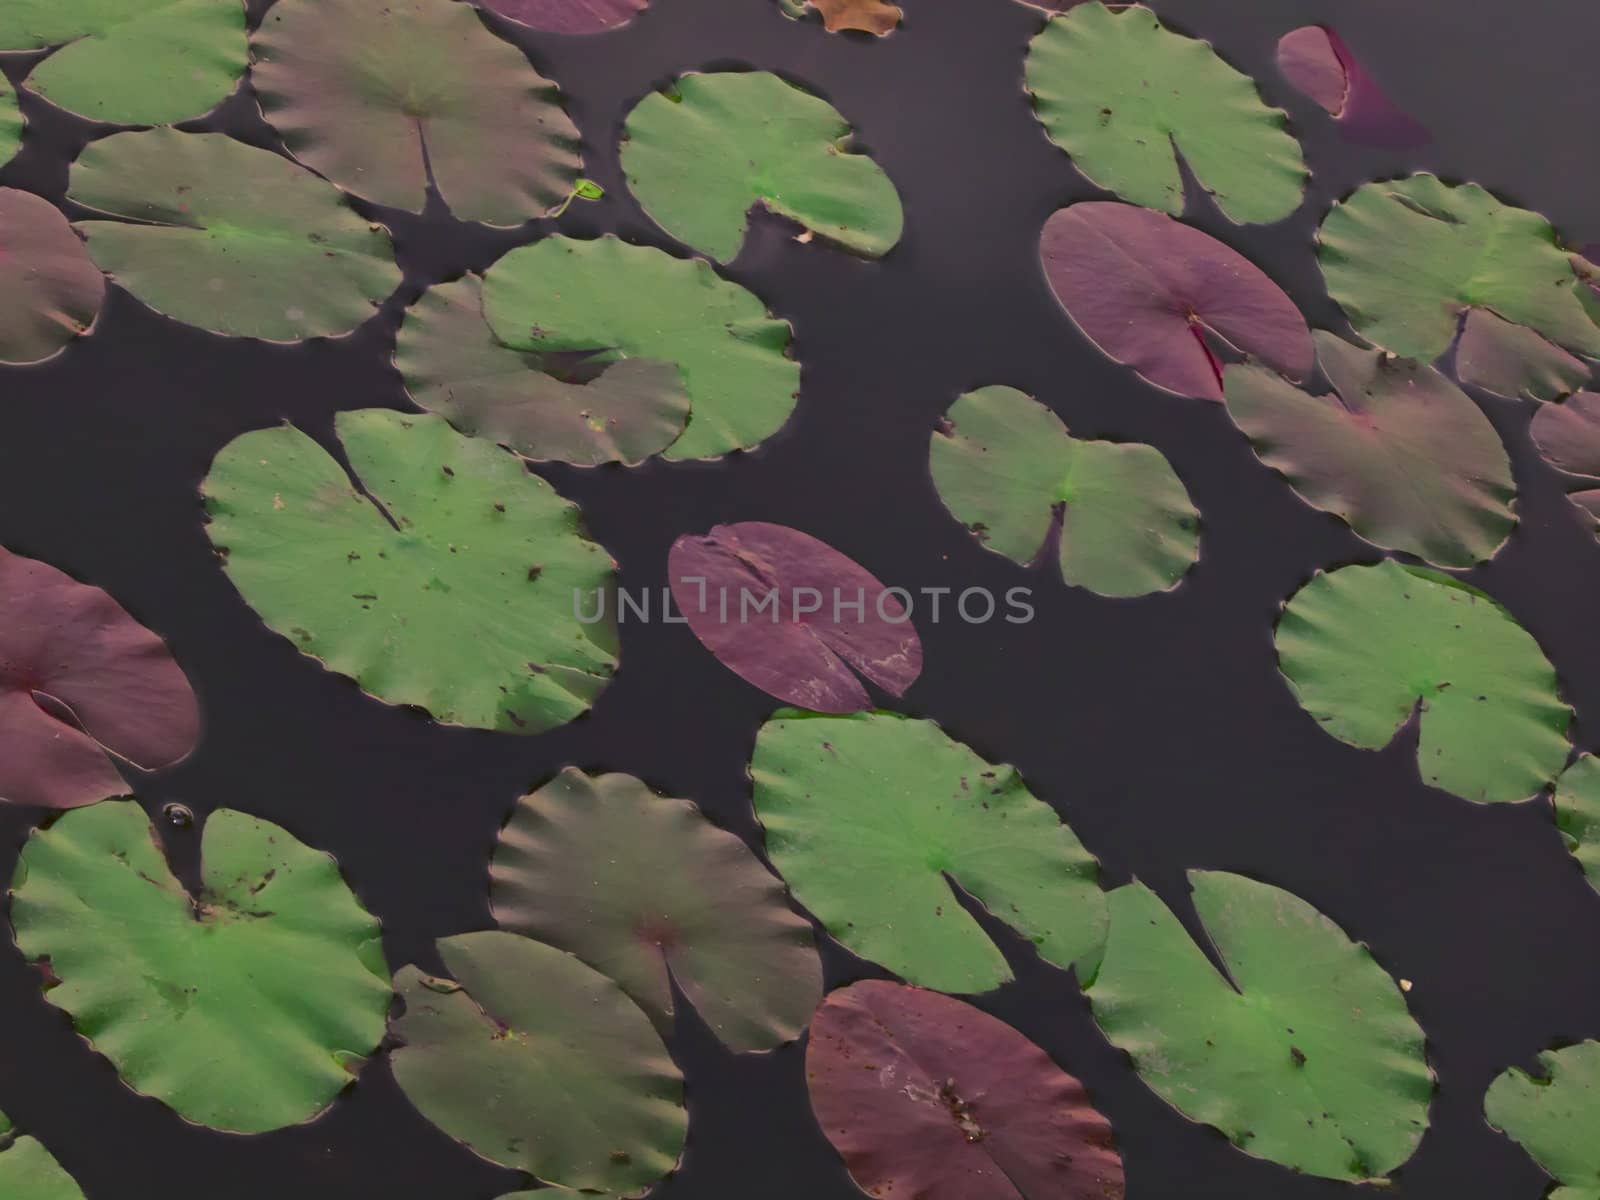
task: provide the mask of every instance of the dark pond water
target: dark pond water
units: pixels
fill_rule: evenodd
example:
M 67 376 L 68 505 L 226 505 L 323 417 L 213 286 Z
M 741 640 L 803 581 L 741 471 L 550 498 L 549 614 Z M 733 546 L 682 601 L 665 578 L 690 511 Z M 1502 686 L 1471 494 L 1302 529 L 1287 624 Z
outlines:
M 722 521 L 776 520 L 822 537 L 901 587 L 1016 586 L 1020 573 L 970 540 L 940 507 L 925 465 L 932 423 L 959 392 L 991 382 L 1020 386 L 1050 403 L 1079 435 L 1151 441 L 1171 457 L 1205 516 L 1204 560 L 1175 595 L 1112 603 L 1036 575 L 1032 625 L 921 623 L 928 668 L 900 708 L 933 718 L 991 759 L 1015 762 L 1120 881 L 1136 874 L 1181 905 L 1186 867 L 1238 870 L 1294 890 L 1363 939 L 1411 991 L 1441 1083 L 1429 1135 L 1387 1194 L 1412 1200 L 1538 1197 L 1541 1174 L 1481 1119 L 1481 1095 L 1494 1074 L 1558 1040 L 1600 1036 L 1600 909 L 1539 803 L 1478 808 L 1420 786 L 1408 739 L 1378 755 L 1347 748 L 1321 734 L 1277 678 L 1270 634 L 1279 603 L 1317 568 L 1376 556 L 1340 524 L 1303 506 L 1252 454 L 1219 407 L 1158 394 L 1098 355 L 1059 312 L 1036 263 L 1037 230 L 1056 207 L 1093 193 L 1032 121 L 1021 87 L 1022 53 L 1039 17 L 1009 0 L 906 0 L 909 24 L 881 44 L 842 38 L 784 20 L 771 0 L 661 0 L 628 31 L 591 39 L 511 35 L 568 93 L 606 202 L 574 206 L 557 227 L 666 245 L 621 187 L 613 146 L 634 100 L 680 71 L 724 63 L 771 68 L 817 88 L 853 120 L 906 199 L 907 238 L 882 264 L 861 263 L 760 225 L 729 274 L 795 324 L 805 395 L 791 424 L 760 451 L 713 465 L 546 471 L 621 563 L 624 586 L 659 588 L 672 539 Z M 169 640 L 202 696 L 207 726 L 200 752 L 175 770 L 133 781 L 146 804 L 244 808 L 337 855 L 359 896 L 383 920 L 390 962 L 434 964 L 434 938 L 487 925 L 486 857 L 513 799 L 568 763 L 635 773 L 758 844 L 744 766 L 769 701 L 719 666 L 681 625 L 628 625 L 621 674 L 587 719 L 536 739 L 449 730 L 368 699 L 264 629 L 221 574 L 202 529 L 196 488 L 214 452 L 239 433 L 287 419 L 325 438 L 336 409 L 408 404 L 388 360 L 399 309 L 423 288 L 550 231 L 542 222 L 508 235 L 372 210 L 395 230 L 408 287 L 381 317 L 347 340 L 286 349 L 220 339 L 168 322 L 114 291 L 94 336 L 45 368 L 0 372 L 0 542 L 106 588 Z M 1317 177 L 1307 206 L 1282 226 L 1240 230 L 1203 211 L 1191 218 L 1269 269 L 1317 325 L 1343 328 L 1314 267 L 1311 233 L 1330 201 L 1365 179 L 1421 165 L 1549 213 L 1573 242 L 1600 240 L 1600 159 L 1594 152 L 1600 13 L 1586 0 L 1467 4 L 1451 0 L 1160 0 L 1168 21 L 1212 39 L 1293 114 Z M 488 1200 L 519 1182 L 454 1145 L 413 1112 L 380 1060 L 321 1121 L 249 1140 L 206 1133 L 128 1091 L 40 996 L 38 980 L 15 952 L 0 954 L 0 1108 L 49 1144 L 94 1200 L 346 1200 L 357 1195 Z M 1098 1034 L 1073 983 L 1010 943 L 1020 980 L 982 1001 L 1083 1078 L 1120 1133 L 1133 1200 L 1314 1200 L 1350 1192 L 1244 1156 L 1158 1101 Z M 684 1169 L 658 1192 L 667 1200 L 847 1200 L 857 1194 L 809 1115 L 798 1048 L 736 1059 L 689 1019 L 671 1044 L 688 1077 L 694 1129 Z M 1600 735 L 1582 716 L 1600 712 L 1600 549 L 1568 513 L 1559 482 L 1529 449 L 1526 405 L 1484 400 L 1513 451 L 1524 526 L 1499 559 L 1468 577 L 1506 603 L 1558 664 L 1587 749 Z M 1435 143 L 1410 159 L 1353 148 L 1275 76 L 1270 56 L 1280 33 L 1314 20 L 1334 23 L 1392 96 L 1434 130 Z M 30 101 L 28 146 L 0 180 L 59 199 L 88 128 Z M 249 100 L 238 99 L 207 125 L 270 145 Z M 0 877 L 7 877 L 33 815 L 0 809 Z M 872 971 L 836 949 L 827 962 L 834 986 Z M 174 855 L 193 866 L 195 834 L 172 833 Z

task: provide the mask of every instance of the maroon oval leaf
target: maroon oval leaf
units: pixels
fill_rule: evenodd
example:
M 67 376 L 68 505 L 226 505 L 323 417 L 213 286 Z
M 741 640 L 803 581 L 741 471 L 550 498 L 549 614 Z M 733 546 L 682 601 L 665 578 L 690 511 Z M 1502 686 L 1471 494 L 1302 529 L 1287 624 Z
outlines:
M 0 187 L 0 364 L 28 364 L 50 358 L 91 327 L 102 304 L 106 278 L 91 260 L 82 241 L 56 207 L 34 194 Z
M 60 809 L 89 805 L 130 790 L 105 754 L 111 753 L 147 771 L 167 766 L 189 754 L 199 736 L 198 704 L 184 675 L 161 639 L 139 624 L 104 591 L 75 581 L 55 568 L 0 548 L 0 800 Z
M 1569 500 L 1594 520 L 1596 536 L 1600 538 L 1600 488 L 1593 485 L 1600 476 L 1600 393 L 1579 391 L 1562 403 L 1541 405 L 1531 423 L 1531 434 L 1542 456 L 1553 466 L 1562 471 L 1586 479 L 1569 488 Z
M 1009 1026 L 968 1005 L 934 992 L 881 981 L 866 981 L 831 994 L 814 1017 L 805 1065 L 814 1114 L 859 1186 L 874 1197 L 927 1200 L 1117 1200 L 1124 1195 L 1124 1171 L 1109 1122 L 1092 1106 L 1081 1082 L 1065 1073 L 1038 1047 Z
M 1278 66 L 1289 82 L 1335 117 L 1345 140 L 1362 144 L 1393 148 L 1413 148 L 1425 145 L 1432 139 L 1425 128 L 1394 104 L 1366 71 L 1336 31 L 1324 26 L 1305 26 L 1283 36 L 1277 47 Z
M 1040 251 L 1045 273 L 1060 303 L 1086 336 L 1110 357 L 1129 366 L 1154 385 L 1177 393 L 1220 402 L 1223 398 L 1221 365 L 1205 340 L 1209 333 L 1294 380 L 1303 380 L 1313 367 L 1315 349 L 1305 321 L 1288 296 L 1264 273 L 1228 246 L 1162 213 L 1116 202 L 1078 203 L 1055 213 L 1044 225 Z
M 675 602 L 698 639 L 729 669 L 775 698 L 818 712 L 843 713 L 871 708 L 871 699 L 850 668 L 893 695 L 900 696 L 922 673 L 922 649 L 908 611 L 894 593 L 858 564 L 818 539 L 791 528 L 760 521 L 714 527 L 708 536 L 686 535 L 675 541 L 669 556 L 670 583 Z
M 479 0 L 483 8 L 540 31 L 569 34 L 587 34 L 604 32 L 625 25 L 648 6 L 649 0 Z
M 1455 364 L 1457 377 L 1461 384 L 1475 386 L 1505 398 L 1527 397 L 1548 402 L 1573 391 L 1589 379 L 1590 371 L 1586 363 L 1527 327 L 1509 322 L 1486 308 L 1469 308 L 1457 345 Z

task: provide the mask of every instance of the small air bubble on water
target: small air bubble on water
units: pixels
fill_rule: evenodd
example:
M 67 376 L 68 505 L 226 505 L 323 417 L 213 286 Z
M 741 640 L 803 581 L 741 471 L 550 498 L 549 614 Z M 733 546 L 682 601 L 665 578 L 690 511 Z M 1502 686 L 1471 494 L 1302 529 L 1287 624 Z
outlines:
M 176 803 L 169 803 L 163 807 L 162 814 L 167 823 L 175 828 L 184 829 L 192 827 L 194 820 L 194 815 L 191 809 L 184 805 Z

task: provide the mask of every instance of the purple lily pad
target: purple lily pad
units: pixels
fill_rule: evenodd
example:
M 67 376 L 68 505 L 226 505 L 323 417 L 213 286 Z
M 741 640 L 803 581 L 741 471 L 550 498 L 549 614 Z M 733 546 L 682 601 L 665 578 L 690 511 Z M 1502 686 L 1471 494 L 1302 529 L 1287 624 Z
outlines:
M 1553 400 L 1582 386 L 1589 379 L 1590 369 L 1585 362 L 1526 327 L 1509 322 L 1485 308 L 1472 308 L 1467 313 L 1457 347 L 1455 363 L 1458 381 L 1506 398 L 1527 397 L 1543 401 Z
M 0 548 L 0 800 L 63 809 L 92 804 L 130 790 L 106 755 L 113 754 L 148 771 L 171 765 L 191 752 L 199 735 L 198 705 L 187 679 L 160 638 L 139 624 L 105 591 L 77 582 L 55 568 Z
M 1129 205 L 1099 201 L 1079 203 L 1058 211 L 1044 225 L 1040 251 L 1045 273 L 1060 303 L 1086 336 L 1110 357 L 1131 367 L 1152 384 L 1180 394 L 1217 401 L 1223 400 L 1222 365 L 1206 340 L 1209 333 L 1290 378 L 1302 381 L 1314 366 L 1315 351 L 1310 332 L 1294 303 L 1265 273 L 1223 243 L 1164 214 Z
M 648 6 L 650 0 L 479 0 L 483 8 L 539 31 L 567 34 L 588 34 L 604 32 L 624 26 Z
M 1593 486 L 1600 477 L 1600 393 L 1581 390 L 1562 403 L 1541 405 L 1532 421 L 1530 432 L 1542 456 L 1554 467 L 1571 475 L 1586 477 L 1569 490 L 1569 500 L 1595 520 L 1596 534 L 1600 538 L 1600 487 Z
M 83 242 L 57 208 L 37 195 L 0 187 L 0 364 L 27 364 L 49 359 L 92 327 L 104 297 L 105 277 L 91 260 Z
M 1124 1194 L 1124 1172 L 1109 1123 L 1091 1104 L 1082 1083 L 1060 1070 L 1046 1053 L 1010 1026 L 962 1002 L 934 992 L 882 981 L 865 981 L 832 994 L 814 1017 L 805 1064 L 814 1114 L 858 1184 L 868 1195 L 923 1200 L 1119 1200 Z
M 1346 141 L 1387 148 L 1415 148 L 1428 144 L 1432 137 L 1423 126 L 1395 105 L 1367 72 L 1337 32 L 1329 27 L 1316 25 L 1297 28 L 1279 40 L 1277 55 L 1279 68 L 1290 83 L 1334 116 Z
M 872 708 L 868 693 L 850 669 L 898 697 L 921 675 L 922 647 L 905 605 L 867 570 L 820 540 L 791 528 L 762 522 L 715 526 L 708 535 L 684 535 L 674 543 L 669 556 L 670 584 L 675 601 L 694 634 L 718 660 L 748 682 L 780 700 L 817 712 L 844 713 Z

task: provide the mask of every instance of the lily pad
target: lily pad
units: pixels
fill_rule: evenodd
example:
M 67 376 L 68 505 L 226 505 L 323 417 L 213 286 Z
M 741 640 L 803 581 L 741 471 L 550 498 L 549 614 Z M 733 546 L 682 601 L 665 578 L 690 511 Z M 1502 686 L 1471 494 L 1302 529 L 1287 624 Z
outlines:
M 1297 381 L 1306 377 L 1314 366 L 1315 349 L 1305 321 L 1292 301 L 1268 276 L 1235 251 L 1198 230 L 1151 210 L 1109 202 L 1082 202 L 1056 212 L 1043 227 L 1040 249 L 1045 274 L 1061 305 L 1086 336 L 1109 357 L 1132 368 L 1153 385 L 1184 395 L 1222 401 L 1222 366 L 1206 341 L 1209 334 Z
M 851 127 L 832 105 L 768 72 L 720 72 L 683 75 L 667 91 L 649 94 L 628 117 L 621 157 L 630 188 L 653 220 L 674 237 L 722 262 L 736 257 L 745 239 L 750 209 L 759 206 L 801 225 L 818 237 L 870 258 L 882 257 L 901 239 L 904 213 L 894 184 L 872 158 L 851 148 Z
M 1373 566 L 1355 565 L 1316 575 L 1286 605 L 1276 635 L 1280 668 L 1300 704 L 1333 737 L 1362 749 L 1379 750 L 1415 718 L 1420 726 L 1417 762 L 1424 783 L 1479 803 L 1522 801 L 1546 786 L 1565 764 L 1572 711 L 1560 699 L 1555 671 L 1533 638 L 1491 597 L 1439 572 L 1386 560 Z
M 586 34 L 606 32 L 626 25 L 648 6 L 650 0 L 478 0 L 484 9 L 540 31 L 567 34 Z
M 220 451 L 203 486 L 211 538 L 223 555 L 228 575 L 269 627 L 382 701 L 422 707 L 440 722 L 533 735 L 585 713 L 609 681 L 617 662 L 611 623 L 581 623 L 577 615 L 596 611 L 593 593 L 611 585 L 615 566 L 602 547 L 582 536 L 577 509 L 521 463 L 490 443 L 456 434 L 441 417 L 362 409 L 338 414 L 335 425 L 356 480 L 310 437 L 288 426 L 246 433 Z
M 1426 129 L 1393 104 L 1334 28 L 1315 25 L 1294 29 L 1280 39 L 1277 49 L 1278 67 L 1291 84 L 1322 107 L 1337 120 L 1344 139 L 1355 143 L 1395 148 L 1416 148 L 1427 144 L 1431 139 Z
M 93 326 L 105 295 L 105 279 L 64 217 L 52 204 L 31 193 L 0 187 L 0 364 L 27 364 L 49 359 Z
M 1559 1186 L 1547 1194 L 1547 1200 L 1591 1200 L 1600 1194 L 1600 1143 L 1593 1134 L 1600 1125 L 1600 1042 L 1587 1041 L 1540 1054 L 1541 1077 L 1512 1067 L 1492 1082 L 1485 1099 L 1485 1112 L 1490 1124 L 1518 1143 Z
M 3 75 L 0 75 L 0 165 L 4 165 L 19 151 L 24 131 L 25 121 L 20 109 L 17 95 Z
M 1449 347 L 1464 316 L 1475 308 L 1487 309 L 1578 354 L 1600 358 L 1600 329 L 1579 298 L 1580 283 L 1572 252 L 1561 247 L 1550 223 L 1540 214 L 1507 205 L 1476 184 L 1448 185 L 1429 173 L 1364 185 L 1331 210 L 1319 231 L 1321 268 L 1331 296 L 1340 304 L 1355 330 L 1369 341 L 1405 357 L 1431 362 Z
M 729 669 L 773 697 L 813 711 L 840 713 L 871 708 L 871 699 L 851 669 L 898 698 L 921 676 L 922 643 L 903 604 L 869 572 L 822 541 L 787 527 L 759 521 L 714 527 L 708 535 L 684 535 L 674 542 L 667 565 L 675 603 L 697 638 Z
M 1509 504 L 1516 493 L 1510 463 L 1496 430 L 1475 403 L 1440 373 L 1425 365 L 1358 347 L 1320 330 L 1315 336 L 1320 363 L 1335 391 L 1317 396 L 1303 392 L 1269 369 L 1252 364 L 1228 366 L 1225 373 L 1228 413 L 1249 438 L 1264 463 L 1284 476 L 1306 502 L 1347 522 L 1363 537 L 1380 546 L 1405 551 L 1443 567 L 1467 567 L 1494 556 L 1517 522 Z
M 1535 414 L 1530 427 L 1532 437 L 1541 454 L 1552 466 L 1571 475 L 1585 477 L 1569 486 L 1569 499 L 1593 524 L 1597 537 L 1600 537 L 1600 393 L 1585 391 L 1574 394 L 1562 403 L 1541 406 Z
M 520 50 L 490 33 L 470 5 L 443 0 L 276 0 L 253 37 L 252 81 L 266 115 L 296 158 L 344 189 L 379 204 L 420 213 L 431 181 L 458 219 L 513 227 L 554 210 L 571 195 L 581 172 L 580 134 L 560 105 L 557 87 L 537 73 Z
M 821 1128 L 843 1158 L 859 1188 L 871 1196 L 907 1196 L 930 1200 L 1024 1200 L 1025 1196 L 1121 1200 L 1125 1177 L 1109 1123 L 1093 1106 L 1081 1082 L 1061 1071 L 1044 1051 L 1008 1025 L 964 1003 L 936 993 L 881 981 L 865 981 L 831 994 L 813 1022 L 805 1061 L 811 1102 Z
M 216 134 L 192 134 L 162 129 L 120 134 L 89 144 L 72 169 L 70 199 L 109 218 L 79 222 L 95 262 L 131 293 L 160 313 L 219 334 L 285 341 L 346 334 L 367 320 L 402 280 L 387 232 L 356 215 L 336 189 L 287 159 Z
M 1595 891 L 1600 891 L 1600 758 L 1585 753 L 1569 766 L 1557 781 L 1554 793 L 1554 804 L 1557 823 L 1572 853 L 1581 865 Z
M 1050 536 L 1060 521 L 1059 563 L 1065 581 L 1103 595 L 1126 597 L 1167 590 L 1177 585 L 1198 557 L 1199 515 L 1178 475 L 1154 446 L 1075 439 L 1052 410 L 1010 387 L 988 387 L 962 396 L 948 411 L 931 441 L 930 467 L 944 506 L 988 548 L 1024 565 L 1050 550 Z
M 814 13 L 820 16 L 828 32 L 861 32 L 883 37 L 899 26 L 903 18 L 903 10 L 885 0 L 779 0 L 780 6 L 789 16 L 798 19 Z
M 586 466 L 619 461 L 632 466 L 665 449 L 683 433 L 691 408 L 679 372 L 673 364 L 645 359 L 622 359 L 609 362 L 587 382 L 564 379 L 561 356 L 544 356 L 508 348 L 497 339 L 483 317 L 481 279 L 471 276 L 429 290 L 408 310 L 398 335 L 395 362 L 415 403 L 440 414 L 462 433 L 492 440 L 529 459 L 562 461 Z
M 200 720 L 196 699 L 183 672 L 159 637 L 139 624 L 105 591 L 77 582 L 55 568 L 0 548 L 0 800 L 54 808 L 73 808 L 128 793 L 129 788 L 106 755 L 112 754 L 144 770 L 164 769 L 186 756 L 198 741 Z
M 82 1191 L 46 1148 L 34 1138 L 18 1136 L 6 1115 L 0 1112 L 0 1192 L 10 1200 L 85 1200 Z
M 1107 918 L 1095 861 L 1052 809 L 1032 795 L 1013 766 L 990 764 L 931 722 L 883 712 L 828 718 L 785 709 L 762 726 L 751 765 L 755 809 L 766 831 L 768 854 L 800 900 L 845 947 L 916 984 L 946 992 L 981 994 L 1013 978 L 1001 953 L 961 904 L 964 893 L 1031 941 L 1045 959 L 1065 969 L 1099 953 Z
M 77 810 L 29 836 L 13 881 L 11 904 L 17 942 L 28 959 L 47 962 L 59 983 L 46 993 L 134 1090 L 161 1100 L 189 1121 L 232 1132 L 257 1133 L 300 1123 L 319 1113 L 344 1089 L 383 1035 L 391 995 L 377 921 L 358 903 L 330 856 L 306 846 L 276 825 L 230 810 L 216 810 L 204 826 L 202 889 L 191 896 L 169 869 L 142 808 L 126 800 Z
M 29 51 L 60 47 L 32 69 L 25 86 L 57 106 L 96 121 L 130 125 L 170 124 L 206 113 L 232 93 L 247 67 L 246 14 L 241 0 L 7 0 L 0 10 L 0 51 Z
M 512 251 L 486 273 L 484 295 L 485 315 L 496 337 L 507 347 L 533 353 L 587 352 L 594 367 L 629 357 L 675 363 L 692 403 L 689 422 L 684 434 L 664 452 L 668 459 L 712 458 L 757 445 L 783 425 L 796 405 L 800 382 L 800 365 L 787 355 L 792 334 L 787 322 L 773 319 L 757 296 L 719 277 L 707 261 L 679 259 L 651 247 L 632 246 L 610 235 L 586 242 L 557 236 Z
M 1457 378 L 1465 385 L 1475 386 L 1502 397 L 1551 401 L 1576 390 L 1591 378 L 1588 364 L 1523 326 L 1510 323 L 1487 309 L 1475 308 L 1467 313 L 1457 345 L 1455 361 Z
M 392 1025 L 400 1045 L 392 1053 L 394 1076 L 410 1100 L 427 1119 L 486 1159 L 565 1188 L 640 1193 L 675 1168 L 688 1132 L 681 1076 L 647 1017 L 615 984 L 566 953 L 512 933 L 489 931 L 444 938 L 437 945 L 452 981 L 426 975 L 413 966 L 403 967 L 394 980 L 405 1009 Z
M 1287 130 L 1287 114 L 1264 103 L 1254 82 L 1221 59 L 1210 44 L 1169 31 L 1149 8 L 1135 4 L 1113 8 L 1094 0 L 1052 17 L 1030 45 L 1025 82 L 1035 101 L 1035 113 L 1050 140 L 1069 154 L 1075 167 L 1092 182 L 1134 203 L 1176 215 L 1183 213 L 1186 200 L 1179 155 L 1225 216 L 1237 223 L 1276 222 L 1299 207 L 1308 175 L 1298 142 Z
M 1189 874 L 1198 915 L 1226 973 L 1222 974 L 1153 892 L 1137 881 L 1110 893 L 1111 931 L 1100 972 L 1088 993 L 1096 1020 L 1110 1041 L 1129 1053 L 1144 1082 L 1186 1116 L 1217 1128 L 1243 1151 L 1313 1175 L 1348 1181 L 1378 1180 L 1411 1158 L 1426 1127 L 1434 1080 L 1426 1061 L 1423 1032 L 1409 1012 L 1401 989 L 1364 947 L 1304 900 L 1276 887 L 1225 872 L 1197 871 Z
M 617 983 L 667 1033 L 674 1023 L 671 983 L 675 982 L 715 1034 L 735 1051 L 765 1050 L 798 1037 L 822 996 L 821 968 L 810 926 L 787 906 L 784 887 L 738 838 L 713 826 L 694 804 L 657 795 L 636 778 L 621 774 L 591 776 L 569 767 L 541 789 L 522 799 L 500 835 L 490 869 L 490 898 L 497 924 L 569 952 Z

